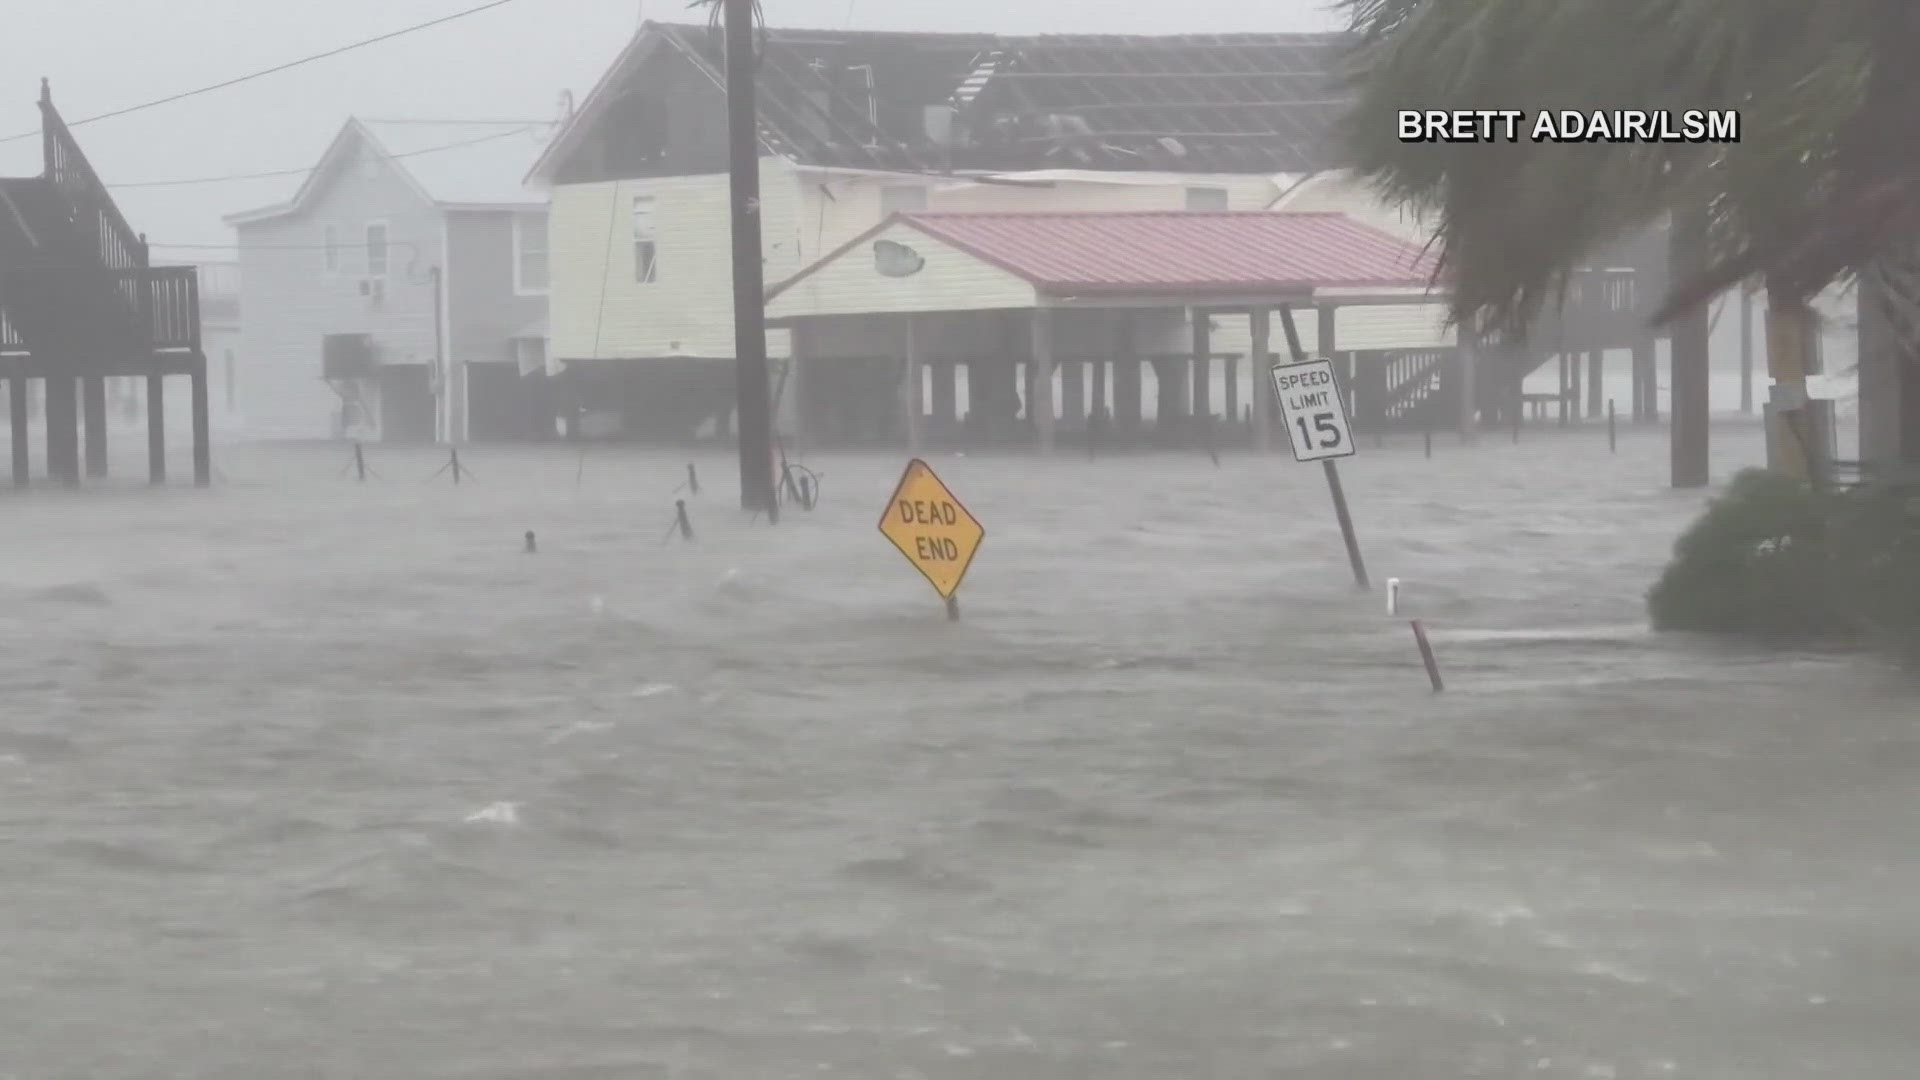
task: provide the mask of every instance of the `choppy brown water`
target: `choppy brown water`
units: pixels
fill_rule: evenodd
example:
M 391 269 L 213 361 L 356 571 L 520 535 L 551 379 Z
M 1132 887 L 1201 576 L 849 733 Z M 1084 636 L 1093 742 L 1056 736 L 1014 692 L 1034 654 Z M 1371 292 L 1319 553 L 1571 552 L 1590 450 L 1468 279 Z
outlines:
M 1374 579 L 1403 578 L 1407 607 L 1430 620 L 1450 691 L 1429 694 L 1406 627 L 1351 591 L 1318 470 L 1286 461 L 933 459 L 990 530 L 957 626 L 873 528 L 899 458 L 823 458 L 825 504 L 774 529 L 740 518 L 726 460 L 704 456 L 694 546 L 660 544 L 685 458 L 617 451 L 569 452 L 470 450 L 477 483 L 430 483 L 433 455 L 374 450 L 379 483 L 340 481 L 341 451 L 235 448 L 219 461 L 229 482 L 211 492 L 114 489 L 1 497 L 0 821 L 7 871 L 0 907 L 0 1075 L 24 1077 L 856 1078 L 1907 1078 L 1920 1069 L 1920 807 L 1914 683 L 1869 659 L 1777 653 L 1646 633 L 1640 597 L 1702 496 L 1665 491 L 1664 438 L 1633 433 L 1617 458 L 1589 431 L 1459 446 L 1367 448 L 1345 471 Z M 1717 431 L 1721 474 L 1758 455 L 1752 433 Z

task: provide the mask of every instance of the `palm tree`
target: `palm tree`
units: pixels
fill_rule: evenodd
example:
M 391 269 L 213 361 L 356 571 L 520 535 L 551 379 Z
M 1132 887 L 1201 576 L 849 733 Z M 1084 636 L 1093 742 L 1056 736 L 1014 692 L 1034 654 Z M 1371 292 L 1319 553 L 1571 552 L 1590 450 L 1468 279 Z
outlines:
M 1920 110 L 1920 3 L 1906 0 L 1568 0 L 1344 0 L 1357 36 L 1352 147 L 1359 172 L 1431 214 L 1456 319 L 1478 318 L 1498 326 L 1523 326 L 1558 294 L 1583 256 L 1600 243 L 1670 221 L 1696 235 L 1697 257 L 1678 261 L 1656 323 L 1683 317 L 1730 286 L 1757 278 L 1766 286 L 1768 354 L 1777 388 L 1800 393 L 1817 331 L 1810 300 L 1830 283 L 1856 276 L 1890 315 L 1908 358 L 1920 353 L 1920 142 L 1904 136 Z M 1742 141 L 1731 145 L 1670 144 L 1408 144 L 1398 141 L 1393 114 L 1404 108 L 1647 109 L 1739 109 Z M 1920 393 L 1904 394 L 1903 456 L 1920 458 Z

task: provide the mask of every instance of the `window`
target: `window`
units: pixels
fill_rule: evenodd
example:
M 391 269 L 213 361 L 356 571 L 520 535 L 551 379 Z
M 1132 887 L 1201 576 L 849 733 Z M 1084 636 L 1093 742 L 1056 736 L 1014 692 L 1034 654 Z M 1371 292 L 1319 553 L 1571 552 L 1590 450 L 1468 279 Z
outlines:
M 927 188 L 916 185 L 887 185 L 880 188 L 882 218 L 887 217 L 895 213 L 905 212 L 909 213 L 925 211 L 927 207 Z
M 332 226 L 326 226 L 323 233 L 324 262 L 325 270 L 330 273 L 338 272 L 340 263 L 337 230 Z
M 657 254 L 654 199 L 649 196 L 634 197 L 632 213 L 636 281 L 643 283 L 655 282 L 656 277 L 656 258 Z
M 550 268 L 546 217 L 536 214 L 523 214 L 515 216 L 513 237 L 514 247 L 514 284 L 516 293 L 523 295 L 541 294 L 548 291 Z
M 1186 209 L 1190 211 L 1224 211 L 1228 209 L 1228 193 L 1224 188 L 1204 187 L 1189 187 L 1185 189 Z
M 367 265 L 367 274 L 371 277 L 384 277 L 388 270 L 388 229 L 385 223 L 371 223 L 366 226 L 365 238 Z

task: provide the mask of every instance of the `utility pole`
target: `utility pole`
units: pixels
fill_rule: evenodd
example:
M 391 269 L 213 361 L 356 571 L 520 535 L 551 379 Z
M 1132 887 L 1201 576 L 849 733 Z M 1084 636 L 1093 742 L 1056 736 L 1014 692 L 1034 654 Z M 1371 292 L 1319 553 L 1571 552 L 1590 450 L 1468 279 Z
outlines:
M 723 4 L 726 90 L 728 99 L 735 329 L 737 431 L 742 508 L 765 512 L 776 523 L 778 512 L 772 473 L 771 436 L 772 423 L 764 316 L 764 275 L 758 175 L 759 145 L 757 126 L 753 16 L 754 0 L 719 0 Z

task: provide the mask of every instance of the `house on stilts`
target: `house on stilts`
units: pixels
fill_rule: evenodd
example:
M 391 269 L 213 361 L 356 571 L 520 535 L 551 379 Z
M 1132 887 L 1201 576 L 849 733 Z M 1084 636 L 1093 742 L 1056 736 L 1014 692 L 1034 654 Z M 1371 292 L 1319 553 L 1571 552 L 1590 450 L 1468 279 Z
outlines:
M 1116 443 L 1179 445 L 1201 437 L 1260 444 L 1273 417 L 1262 364 L 1282 354 L 1277 306 L 1324 308 L 1293 320 L 1303 350 L 1336 353 L 1362 430 L 1495 424 L 1526 406 L 1519 381 L 1553 357 L 1563 365 L 1556 405 L 1565 417 L 1576 395 L 1572 356 L 1631 348 L 1651 400 L 1653 342 L 1640 319 L 1664 250 L 1639 241 L 1597 255 L 1562 307 L 1516 343 L 1454 333 L 1440 297 L 1409 274 L 1429 233 L 1346 174 L 1336 128 L 1349 103 L 1339 79 L 1347 39 L 1331 34 L 1004 36 L 769 29 L 760 40 L 760 200 L 779 434 L 810 446 L 897 445 L 908 436 L 940 445 L 1041 445 L 1110 436 Z M 550 346 L 545 369 L 575 433 L 605 431 L 667 441 L 727 432 L 734 392 L 723 43 L 709 27 L 646 23 L 535 165 L 528 180 L 550 190 Z M 1041 236 L 1087 260 L 1075 269 L 1030 248 Z M 1208 255 L 1257 241 L 1285 247 L 1227 263 Z M 1035 360 L 1037 322 L 1049 357 Z
M 192 399 L 193 469 L 196 483 L 205 486 L 211 477 L 206 360 L 202 350 L 197 276 L 192 266 L 150 266 L 147 241 L 124 218 L 54 106 L 45 80 L 41 83 L 43 171 L 36 177 L 0 177 L 0 374 L 5 380 L 9 409 L 13 481 L 19 487 L 30 483 L 31 404 L 40 381 L 48 479 L 72 485 L 107 474 L 108 380 L 145 379 L 150 478 L 156 483 L 165 481 L 164 389 L 168 375 L 188 376 Z

